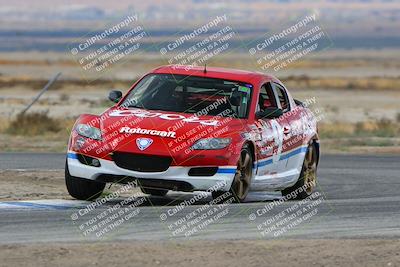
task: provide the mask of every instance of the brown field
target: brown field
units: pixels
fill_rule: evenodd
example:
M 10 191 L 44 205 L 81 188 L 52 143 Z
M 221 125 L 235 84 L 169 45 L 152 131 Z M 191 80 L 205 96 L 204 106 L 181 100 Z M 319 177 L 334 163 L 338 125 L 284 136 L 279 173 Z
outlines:
M 35 244 L 24 244 L 0 245 L 1 266 L 97 266 L 196 266 L 254 266 L 269 266 L 272 262 L 274 266 L 390 266 L 397 266 L 400 260 L 398 250 L 400 240 L 390 239 L 323 239 L 309 240 L 299 239 L 293 240 L 288 239 L 284 240 L 256 240 L 246 241 L 242 240 L 194 241 L 164 241 L 156 243 L 151 241 L 90 242 L 70 243 Z M 110 258 L 110 249 L 113 253 Z

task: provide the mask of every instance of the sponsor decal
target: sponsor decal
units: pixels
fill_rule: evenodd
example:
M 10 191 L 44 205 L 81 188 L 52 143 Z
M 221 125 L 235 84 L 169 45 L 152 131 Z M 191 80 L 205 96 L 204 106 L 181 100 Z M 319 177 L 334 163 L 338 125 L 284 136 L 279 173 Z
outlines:
M 195 116 L 187 117 L 184 116 L 180 114 L 171 114 L 156 112 L 151 112 L 146 110 L 136 109 L 130 109 L 128 110 L 113 110 L 109 115 L 113 117 L 126 116 L 134 116 L 144 118 L 152 118 L 157 117 L 161 119 L 168 120 L 180 120 L 184 122 L 191 123 L 199 123 L 203 125 L 217 126 L 219 121 L 215 120 L 203 120 Z
M 148 148 L 153 142 L 153 140 L 149 138 L 137 138 L 136 141 L 136 143 L 139 149 L 143 151 L 144 150 Z
M 176 138 L 176 132 L 172 131 L 163 131 L 151 129 L 144 129 L 137 127 L 138 128 L 122 127 L 119 132 L 121 133 L 130 134 L 140 134 L 156 136 L 172 138 Z

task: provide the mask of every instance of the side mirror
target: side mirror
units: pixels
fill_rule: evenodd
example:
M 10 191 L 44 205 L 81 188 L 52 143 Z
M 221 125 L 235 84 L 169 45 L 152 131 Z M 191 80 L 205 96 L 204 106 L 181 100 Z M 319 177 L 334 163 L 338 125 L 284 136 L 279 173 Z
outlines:
M 255 114 L 257 119 L 272 119 L 280 117 L 282 114 L 283 116 L 283 112 L 281 109 L 277 108 L 267 108 L 262 111 L 259 111 Z
M 114 91 L 110 91 L 108 98 L 111 101 L 115 103 L 118 103 L 119 101 L 122 97 L 122 93 L 121 91 L 113 90 Z

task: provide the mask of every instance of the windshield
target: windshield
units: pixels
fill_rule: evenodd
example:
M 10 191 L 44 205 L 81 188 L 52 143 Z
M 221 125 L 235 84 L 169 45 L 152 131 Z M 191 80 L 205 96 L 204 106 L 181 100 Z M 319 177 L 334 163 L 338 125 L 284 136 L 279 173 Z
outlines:
M 219 79 L 207 78 L 192 76 L 165 74 L 150 74 L 143 78 L 128 95 L 122 104 L 123 106 L 128 107 L 142 108 L 152 110 L 170 111 L 196 114 L 197 116 L 206 115 L 242 118 L 247 118 L 250 101 L 252 85 L 239 82 L 230 81 Z

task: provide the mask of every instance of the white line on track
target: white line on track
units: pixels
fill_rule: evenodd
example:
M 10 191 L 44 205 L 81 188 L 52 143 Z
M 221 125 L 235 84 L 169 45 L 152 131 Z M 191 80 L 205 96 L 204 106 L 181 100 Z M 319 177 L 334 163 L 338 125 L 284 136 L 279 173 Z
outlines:
M 43 200 L 34 200 L 12 201 L 8 201 L 0 202 L 0 209 L 16 210 L 25 209 L 62 209 L 79 208 L 83 208 L 93 202 L 87 201 L 74 200 L 54 199 L 45 199 Z M 281 198 L 282 196 L 279 192 L 275 193 L 276 192 L 250 192 L 245 202 L 255 202 L 262 201 L 275 200 Z M 193 193 L 186 193 L 188 195 L 191 195 Z M 171 197 L 174 193 L 170 195 Z M 181 194 L 181 196 L 185 193 Z
M 0 202 L 0 209 L 64 209 L 84 207 L 91 202 L 88 201 L 68 200 L 56 199 L 46 199 L 48 200 L 44 200 L 12 201 Z

